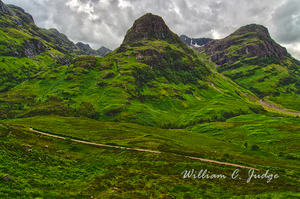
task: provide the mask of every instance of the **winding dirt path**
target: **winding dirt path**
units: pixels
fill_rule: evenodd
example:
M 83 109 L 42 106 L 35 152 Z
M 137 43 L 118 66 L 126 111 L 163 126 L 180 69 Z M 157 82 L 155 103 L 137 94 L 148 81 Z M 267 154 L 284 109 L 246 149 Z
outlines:
M 155 153 L 163 153 L 159 151 L 146 150 L 144 149 L 131 148 L 116 146 L 100 144 L 95 143 L 91 142 L 81 141 L 82 140 L 71 139 L 71 141 L 85 144 L 97 146 L 106 147 L 123 149 L 130 150 L 138 151 L 142 152 Z M 229 163 L 223 162 L 207 159 L 200 158 L 188 156 L 183 156 L 191 159 L 198 160 L 202 161 L 207 162 L 224 165 L 236 167 L 238 168 L 253 169 L 257 171 L 259 171 L 259 169 L 254 168 L 236 164 Z M 28 129 L 33 132 L 47 136 L 65 140 L 67 138 L 63 137 L 54 135 L 34 130 L 32 128 Z
M 241 165 L 234 164 L 230 163 L 223 162 L 212 160 L 199 158 L 188 156 L 184 156 L 191 159 L 193 159 L 207 162 L 214 163 L 218 164 L 231 166 L 239 168 L 252 169 L 257 170 L 255 171 L 259 171 L 259 169 L 254 168 Z
M 274 110 L 278 112 L 287 114 L 295 116 L 300 116 L 300 112 L 292 111 L 285 108 L 281 107 L 278 105 L 274 103 L 261 99 L 259 100 L 259 104 L 261 104 L 266 110 L 270 109 L 268 110 L 273 110 L 274 112 Z
M 142 149 L 130 148 L 117 146 L 101 144 L 90 142 L 83 141 L 74 139 L 71 139 L 71 141 L 81 143 L 90 145 L 106 147 L 115 148 L 130 150 L 141 151 L 141 152 L 156 153 L 160 153 L 162 152 L 156 151 L 146 150 Z M 54 135 L 46 133 L 39 131 L 33 130 L 31 127 L 29 130 L 36 133 L 44 135 L 50 137 L 52 137 L 65 140 L 67 138 L 63 137 Z

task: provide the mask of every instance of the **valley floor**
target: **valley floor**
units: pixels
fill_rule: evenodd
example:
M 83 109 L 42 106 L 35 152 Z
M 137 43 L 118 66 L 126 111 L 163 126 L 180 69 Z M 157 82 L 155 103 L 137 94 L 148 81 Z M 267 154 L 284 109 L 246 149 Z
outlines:
M 267 145 L 260 144 L 260 149 L 256 151 L 245 147 L 241 147 L 237 138 L 230 138 L 231 142 L 226 139 L 228 127 L 232 128 L 233 124 L 240 129 L 253 125 L 267 132 L 284 118 L 263 117 L 264 122 L 258 118 L 256 122 L 266 126 L 258 127 L 254 122 L 247 122 L 247 116 L 238 117 L 226 122 L 203 124 L 197 131 L 197 126 L 190 131 L 153 128 L 126 123 L 100 122 L 84 118 L 72 118 L 52 116 L 39 117 L 9 120 L 2 122 L 0 144 L 1 177 L 8 174 L 12 181 L 1 181 L 0 198 L 75 198 L 109 198 L 231 198 L 279 198 L 300 197 L 298 190 L 300 183 L 300 164 L 298 159 L 288 159 L 286 153 L 280 157 L 273 154 L 277 151 L 265 151 Z M 296 119 L 290 118 L 285 118 L 286 128 L 290 124 L 297 128 Z M 255 175 L 266 176 L 261 178 L 249 177 L 252 171 Z M 280 143 L 289 137 L 282 137 Z M 249 145 L 253 142 L 248 138 Z M 276 173 L 279 177 L 275 178 Z M 243 120 L 242 124 L 239 120 Z

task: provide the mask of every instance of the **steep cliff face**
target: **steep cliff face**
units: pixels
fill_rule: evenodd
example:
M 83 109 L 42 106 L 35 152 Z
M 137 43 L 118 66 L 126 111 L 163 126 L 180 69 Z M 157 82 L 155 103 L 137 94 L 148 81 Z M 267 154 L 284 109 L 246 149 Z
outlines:
M 287 55 L 286 49 L 282 47 L 278 44 L 271 38 L 267 28 L 260 25 L 252 24 L 242 27 L 232 34 L 225 38 L 220 40 L 215 40 L 210 42 L 205 45 L 205 51 L 211 58 L 215 62 L 219 65 L 232 64 L 239 60 L 247 58 L 262 58 L 267 56 L 271 56 L 275 57 L 279 60 L 284 60 Z

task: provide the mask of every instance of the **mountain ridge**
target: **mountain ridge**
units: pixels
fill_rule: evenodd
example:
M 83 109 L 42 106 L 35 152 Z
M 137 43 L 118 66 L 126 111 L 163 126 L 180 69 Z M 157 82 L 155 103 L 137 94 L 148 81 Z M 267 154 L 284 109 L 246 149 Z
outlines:
M 226 63 L 232 64 L 240 59 L 256 57 L 259 58 L 269 56 L 275 56 L 279 60 L 284 60 L 287 55 L 286 49 L 282 47 L 278 44 L 271 38 L 267 28 L 260 25 L 255 24 L 251 24 L 242 27 L 237 30 L 233 33 L 223 39 L 212 41 L 207 43 L 204 47 L 207 54 L 210 55 L 211 59 L 219 65 L 222 65 Z M 243 45 L 235 54 L 235 50 L 230 48 L 230 47 L 234 45 Z
M 69 65 L 75 57 L 89 54 L 79 49 L 73 42 L 69 40 L 67 36 L 52 28 L 49 30 L 37 27 L 32 16 L 24 11 L 24 9 L 14 5 L 7 5 L 0 1 L 0 57 L 2 61 L 0 66 L 0 70 L 2 70 L 2 75 L 0 78 L 0 92 L 7 91 L 30 77 L 42 71 L 62 65 Z M 97 53 L 97 55 L 106 55 L 104 54 L 110 50 L 104 49 L 100 49 Z
M 98 56 L 104 57 L 107 53 L 112 52 L 111 50 L 103 46 L 99 48 L 96 50 L 91 48 L 89 44 L 85 44 L 81 42 L 77 42 L 79 43 L 76 43 L 76 46 L 82 51 L 83 51 L 85 55 Z

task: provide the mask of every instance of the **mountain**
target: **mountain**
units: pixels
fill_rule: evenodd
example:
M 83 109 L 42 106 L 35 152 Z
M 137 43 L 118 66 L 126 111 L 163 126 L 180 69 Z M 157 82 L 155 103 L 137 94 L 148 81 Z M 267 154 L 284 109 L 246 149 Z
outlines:
M 100 56 L 103 57 L 107 55 L 109 53 L 113 51 L 103 46 L 97 49 L 95 54 Z
M 278 44 L 271 38 L 267 29 L 264 26 L 253 24 L 242 27 L 224 39 L 212 41 L 205 45 L 205 51 L 211 58 L 215 62 L 219 65 L 226 64 L 232 64 L 240 60 L 248 58 L 256 58 L 273 57 L 279 60 L 284 60 L 287 55 L 286 49 L 282 47 Z
M 115 52 L 121 56 L 127 55 L 129 53 L 139 62 L 143 63 L 158 71 L 164 71 L 170 69 L 176 74 L 172 77 L 174 80 L 184 72 L 190 72 L 194 71 L 194 75 L 199 79 L 206 75 L 208 75 L 210 72 L 197 58 L 193 51 L 184 44 L 176 34 L 172 32 L 161 17 L 148 13 L 135 21 L 133 25 L 127 32 L 121 45 Z
M 38 115 L 84 116 L 103 121 L 116 121 L 131 122 L 150 126 L 179 128 L 207 121 L 223 121 L 227 118 L 242 114 L 265 111 L 261 107 L 255 104 L 256 97 L 249 91 L 242 88 L 227 78 L 207 68 L 197 57 L 193 50 L 186 46 L 175 33 L 171 31 L 160 16 L 149 13 L 136 20 L 128 31 L 120 47 L 103 58 L 99 57 L 79 57 L 75 59 L 73 64 L 46 71 L 32 78 L 10 92 L 0 95 L 3 104 L 8 104 L 15 100 L 20 100 L 19 106 L 12 106 L 12 109 L 21 107 L 21 111 L 2 110 L 5 117 L 30 117 Z M 232 108 L 231 103 L 237 104 Z M 24 104 L 32 104 L 25 107 Z M 34 88 L 34 91 L 28 92 Z
M 83 55 L 98 56 L 104 57 L 107 53 L 112 52 L 112 51 L 108 49 L 103 46 L 96 50 L 92 49 L 89 45 L 90 44 L 83 44 L 82 42 L 78 42 L 76 45 L 82 52 Z
M 202 48 L 198 49 L 202 58 L 206 57 L 207 63 L 211 61 L 215 64 L 217 71 L 230 78 L 243 87 L 252 91 L 266 104 L 270 107 L 285 108 L 296 111 L 300 110 L 299 96 L 300 92 L 300 75 L 299 77 L 300 62 L 292 57 L 286 50 L 286 49 L 278 44 L 271 38 L 267 28 L 256 24 L 252 24 L 242 27 L 224 39 L 216 40 L 209 42 Z
M 209 42 L 210 41 L 214 40 L 213 39 L 207 38 L 189 38 L 189 37 L 185 35 L 181 35 L 180 38 L 185 44 L 191 47 L 195 46 L 197 47 L 202 46 Z
M 33 17 L 21 8 L 13 5 L 7 5 L 0 1 L 0 59 L 1 61 L 0 70 L 2 70 L 2 74 L 0 77 L 0 92 L 7 91 L 30 77 L 42 71 L 62 65 L 66 65 L 71 64 L 72 60 L 79 55 L 89 55 L 81 50 L 63 34 L 54 29 L 50 29 L 48 30 L 37 27 L 34 23 Z M 97 55 L 105 55 L 96 51 L 95 51 Z

